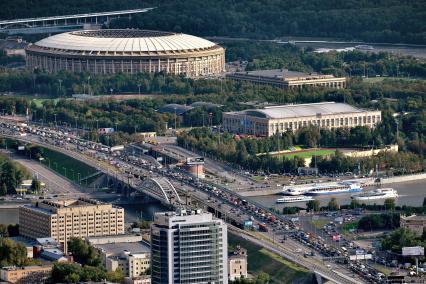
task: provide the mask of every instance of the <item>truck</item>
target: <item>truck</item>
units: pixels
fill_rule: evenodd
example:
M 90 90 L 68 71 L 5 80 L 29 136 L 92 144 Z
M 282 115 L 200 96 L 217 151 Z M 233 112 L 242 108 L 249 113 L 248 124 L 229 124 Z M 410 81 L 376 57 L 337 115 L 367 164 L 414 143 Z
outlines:
M 243 229 L 251 229 L 253 226 L 253 222 L 251 220 L 247 220 L 243 222 Z
M 116 145 L 118 146 L 114 146 L 110 148 L 110 152 L 113 152 L 120 151 L 124 150 L 124 145 Z
M 259 231 L 268 232 L 268 229 L 265 223 L 259 223 L 258 228 L 259 226 Z
M 102 135 L 105 134 L 110 134 L 114 133 L 114 128 L 99 128 L 98 130 L 98 134 Z

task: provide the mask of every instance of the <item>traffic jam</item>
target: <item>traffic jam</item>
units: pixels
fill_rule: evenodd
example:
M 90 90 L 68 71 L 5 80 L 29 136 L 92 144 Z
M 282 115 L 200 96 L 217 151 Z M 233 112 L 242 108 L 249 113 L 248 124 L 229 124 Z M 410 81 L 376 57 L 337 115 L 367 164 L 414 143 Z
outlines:
M 222 186 L 205 182 L 172 168 L 166 168 L 150 163 L 148 159 L 137 157 L 125 151 L 123 146 L 115 147 L 109 147 L 95 142 L 82 139 L 75 132 L 63 128 L 59 129 L 23 124 L 19 124 L 3 121 L 0 124 L 0 133 L 15 136 L 21 140 L 26 140 L 27 136 L 37 139 L 41 142 L 72 151 L 76 151 L 82 154 L 88 155 L 99 160 L 107 161 L 124 175 L 126 179 L 132 179 L 132 183 L 135 187 L 147 176 L 157 175 L 164 176 L 193 188 L 194 192 L 201 191 L 208 195 L 208 199 L 217 207 L 224 206 L 229 206 L 229 215 L 235 216 L 233 224 L 244 230 L 256 230 L 262 232 L 266 237 L 276 236 L 281 243 L 285 243 L 287 238 L 292 238 L 308 248 L 309 252 L 300 252 L 305 257 L 316 256 L 315 252 L 328 259 L 335 258 L 336 262 L 346 266 L 355 273 L 361 276 L 369 283 L 385 283 L 386 279 L 385 275 L 379 272 L 366 262 L 350 261 L 347 250 L 327 244 L 323 238 L 303 231 L 297 218 L 277 214 L 257 203 L 244 199 L 237 194 Z

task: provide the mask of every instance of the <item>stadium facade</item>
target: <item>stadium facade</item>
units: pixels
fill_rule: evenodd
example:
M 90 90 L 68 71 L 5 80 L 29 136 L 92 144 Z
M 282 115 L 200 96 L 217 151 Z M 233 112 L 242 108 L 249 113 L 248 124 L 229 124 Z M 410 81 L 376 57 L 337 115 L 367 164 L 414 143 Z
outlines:
M 129 30 L 89 30 L 70 32 L 59 34 L 46 38 L 28 46 L 26 50 L 27 58 L 27 68 L 31 70 L 40 69 L 52 73 L 56 73 L 63 70 L 74 72 L 87 72 L 93 74 L 113 74 L 117 73 L 132 74 L 143 72 L 155 73 L 160 72 L 191 77 L 217 76 L 225 71 L 225 49 L 210 41 L 195 36 L 179 33 L 156 31 L 127 29 Z
M 251 109 L 235 112 L 227 112 L 223 113 L 223 127 L 226 131 L 239 134 L 245 134 L 270 137 L 275 134 L 285 132 L 289 130 L 295 131 L 298 129 L 312 125 L 327 129 L 342 128 L 350 128 L 358 126 L 366 126 L 373 129 L 381 120 L 381 111 L 360 109 L 344 103 L 327 102 L 319 103 L 291 105 L 286 105 L 266 107 L 262 109 Z

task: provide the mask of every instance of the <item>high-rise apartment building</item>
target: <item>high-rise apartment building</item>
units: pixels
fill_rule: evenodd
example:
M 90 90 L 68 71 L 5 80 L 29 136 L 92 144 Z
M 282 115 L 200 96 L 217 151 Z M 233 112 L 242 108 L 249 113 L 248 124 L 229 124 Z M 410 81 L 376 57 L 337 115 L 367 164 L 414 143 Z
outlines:
M 45 200 L 20 207 L 19 216 L 20 234 L 29 238 L 52 237 L 63 246 L 65 253 L 67 250 L 67 242 L 72 237 L 79 237 L 100 236 L 124 234 L 124 209 L 110 204 L 88 199 L 79 198 L 75 200 Z
M 204 213 L 200 210 L 194 211 L 179 210 L 178 212 L 173 212 L 159 213 L 155 214 L 154 221 L 151 227 L 151 275 L 153 284 L 169 284 L 180 283 L 184 284 L 203 283 L 228 283 L 227 262 L 227 229 L 226 225 L 222 220 L 213 218 L 212 214 L 208 213 Z

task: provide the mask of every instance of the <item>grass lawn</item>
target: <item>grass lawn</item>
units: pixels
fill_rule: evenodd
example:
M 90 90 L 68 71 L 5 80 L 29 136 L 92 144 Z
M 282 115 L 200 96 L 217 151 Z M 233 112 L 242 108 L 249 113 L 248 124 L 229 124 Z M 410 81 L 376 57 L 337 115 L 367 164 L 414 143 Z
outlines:
M 59 99 L 38 98 L 36 99 L 32 99 L 31 101 L 35 103 L 37 107 L 42 107 L 43 102 L 46 101 L 53 101 L 55 105 L 57 103 Z
M 387 276 L 391 274 L 392 273 L 392 269 L 379 264 L 372 264 L 372 266 L 380 272 L 386 275 Z
M 42 163 L 49 167 L 49 159 L 50 161 L 50 168 L 54 171 L 61 175 L 65 176 L 69 179 L 75 181 L 79 181 L 79 175 L 81 179 L 92 174 L 97 170 L 91 167 L 86 164 L 79 161 L 61 153 L 45 148 L 43 148 L 43 155 L 44 159 Z
M 425 80 L 421 78 L 415 78 L 397 77 L 399 78 L 393 77 L 370 77 L 368 78 L 363 78 L 363 82 L 372 83 L 376 83 L 384 81 L 408 81 L 408 82 L 412 81 Z
M 248 254 L 248 269 L 250 273 L 256 275 L 262 272 L 268 273 L 270 275 L 272 283 L 299 284 L 312 283 L 313 275 L 308 270 L 293 263 L 259 246 L 232 234 L 228 233 L 228 239 L 229 249 L 232 250 L 236 245 L 240 245 L 246 249 Z
M 251 178 L 252 180 L 257 182 L 265 180 L 264 179 L 264 177 L 262 176 L 252 176 Z
M 303 158 L 305 158 L 312 157 L 316 155 L 319 156 L 329 155 L 333 155 L 335 154 L 335 150 L 326 149 L 322 149 L 317 151 L 313 150 L 303 151 L 301 152 L 284 154 L 283 157 L 288 158 L 292 158 L 296 156 Z
M 344 224 L 342 228 L 344 234 L 349 234 L 350 232 L 349 230 L 353 229 L 357 229 L 358 227 L 358 221 L 354 221 L 356 222 L 352 222 Z
M 318 229 L 322 229 L 324 226 L 324 225 L 328 224 L 328 220 L 324 219 L 320 219 L 318 220 L 312 220 L 311 223 L 313 225 Z

